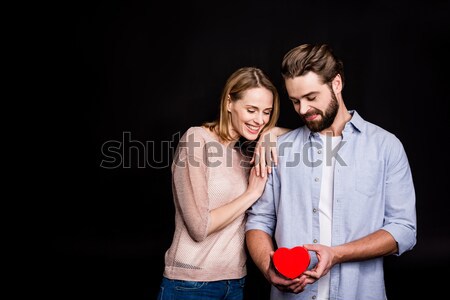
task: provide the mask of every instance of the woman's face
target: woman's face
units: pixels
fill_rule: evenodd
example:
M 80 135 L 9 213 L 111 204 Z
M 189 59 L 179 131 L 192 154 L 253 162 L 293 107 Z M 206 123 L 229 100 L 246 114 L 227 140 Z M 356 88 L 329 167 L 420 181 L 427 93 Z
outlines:
M 271 91 L 265 88 L 260 87 L 254 88 L 245 91 L 241 99 L 234 101 L 229 100 L 227 105 L 230 113 L 230 134 L 236 139 L 243 137 L 249 140 L 253 140 L 257 139 L 260 132 L 269 121 L 273 105 L 273 96 Z

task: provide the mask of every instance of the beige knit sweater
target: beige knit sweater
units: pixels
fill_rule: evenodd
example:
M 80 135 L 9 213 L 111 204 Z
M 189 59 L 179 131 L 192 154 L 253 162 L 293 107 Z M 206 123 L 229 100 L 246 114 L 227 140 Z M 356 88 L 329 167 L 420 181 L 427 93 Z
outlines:
M 244 247 L 244 230 L 245 214 L 240 216 L 224 229 L 207 236 L 210 219 L 210 211 L 233 200 L 245 192 L 247 187 L 249 170 L 248 163 L 249 158 L 241 154 L 239 149 L 233 149 L 222 144 L 206 129 L 202 127 L 192 127 L 181 137 L 172 165 L 172 189 L 175 208 L 175 229 L 172 244 L 165 254 L 165 263 L 164 276 L 171 279 L 175 279 L 195 281 L 210 281 L 241 278 L 246 275 L 246 255 Z

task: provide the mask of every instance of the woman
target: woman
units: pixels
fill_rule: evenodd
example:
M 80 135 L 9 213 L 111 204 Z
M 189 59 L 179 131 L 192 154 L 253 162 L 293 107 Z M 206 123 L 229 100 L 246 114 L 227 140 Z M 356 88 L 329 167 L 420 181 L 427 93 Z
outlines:
M 222 93 L 219 119 L 199 126 L 189 128 L 180 140 L 172 166 L 172 183 L 175 208 L 175 231 L 171 245 L 165 254 L 165 267 L 158 299 L 225 299 L 229 300 L 242 299 L 246 273 L 246 255 L 244 245 L 244 233 L 245 211 L 261 196 L 268 176 L 257 176 L 255 167 L 250 168 L 250 163 L 259 159 L 252 159 L 244 149 L 239 141 L 256 141 L 263 132 L 270 132 L 271 136 L 284 133 L 284 129 L 275 127 L 279 113 L 279 98 L 276 88 L 269 79 L 260 69 L 252 67 L 237 69 L 228 79 Z M 273 147 L 260 153 L 274 153 Z M 259 142 L 257 149 L 262 146 Z

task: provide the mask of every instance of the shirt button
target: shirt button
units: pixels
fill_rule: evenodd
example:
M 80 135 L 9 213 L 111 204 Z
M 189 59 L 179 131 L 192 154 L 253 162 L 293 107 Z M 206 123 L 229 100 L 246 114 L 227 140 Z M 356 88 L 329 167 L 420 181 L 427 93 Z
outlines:
M 319 180 L 319 178 L 317 177 L 313 180 L 316 182 L 320 181 Z
M 315 294 L 313 297 L 312 295 L 312 299 L 316 299 L 316 298 Z
M 314 239 L 313 242 L 316 243 L 318 242 L 317 239 Z
M 317 153 L 320 154 L 323 152 L 320 150 L 318 150 Z
M 315 207 L 313 210 L 313 213 L 316 213 L 317 211 L 317 209 Z

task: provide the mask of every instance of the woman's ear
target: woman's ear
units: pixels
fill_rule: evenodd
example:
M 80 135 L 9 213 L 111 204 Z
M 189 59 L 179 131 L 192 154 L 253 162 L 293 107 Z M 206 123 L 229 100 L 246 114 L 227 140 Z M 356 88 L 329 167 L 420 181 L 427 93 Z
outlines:
M 228 95 L 227 98 L 227 108 L 228 112 L 231 112 L 232 103 L 230 95 Z

